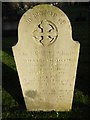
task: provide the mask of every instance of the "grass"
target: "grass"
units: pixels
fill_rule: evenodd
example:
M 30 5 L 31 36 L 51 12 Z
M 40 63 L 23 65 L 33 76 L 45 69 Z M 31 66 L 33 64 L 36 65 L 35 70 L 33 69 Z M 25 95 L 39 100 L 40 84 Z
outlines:
M 27 119 L 46 120 L 54 119 L 58 120 L 89 120 L 89 113 L 90 101 L 90 97 L 88 91 L 88 76 L 87 78 L 88 72 L 88 55 L 87 51 L 88 37 L 88 30 L 87 25 L 88 20 L 80 22 L 75 21 L 75 18 L 78 17 L 79 13 L 83 11 L 83 15 L 87 18 L 87 8 L 81 7 L 82 8 L 76 7 L 65 7 L 67 8 L 63 8 L 71 20 L 73 28 L 73 35 L 74 39 L 79 41 L 81 45 L 80 55 L 78 69 L 76 81 L 76 85 L 75 87 L 73 104 L 72 111 L 68 112 L 57 112 L 53 111 L 49 112 L 41 112 L 43 111 L 37 112 L 28 112 L 25 108 L 24 102 L 18 76 L 12 52 L 12 46 L 16 44 L 18 38 L 9 36 L 8 38 L 4 37 L 2 42 L 3 46 L 3 50 L 1 54 L 1 50 L 0 52 L 0 57 L 1 55 L 2 54 L 2 61 L 3 71 L 2 78 L 3 76 L 3 81 L 2 88 L 3 86 L 2 92 L 3 90 L 2 97 L 2 102 L 3 100 L 2 109 L 2 120 L 7 119 L 17 119 L 15 120 L 22 119 L 27 120 Z
M 49 112 L 27 112 L 26 110 L 22 110 L 20 109 L 18 104 L 12 97 L 12 96 L 3 89 L 3 97 L 2 99 L 4 104 L 3 105 L 3 112 L 2 116 L 5 118 L 3 119 L 8 118 L 22 118 L 26 119 L 30 118 L 39 119 L 49 119 L 53 118 L 56 119 L 56 118 L 60 119 L 60 118 L 68 120 L 68 119 L 70 120 L 71 118 L 71 120 L 75 118 L 77 118 L 81 120 L 81 119 L 84 120 L 84 119 L 87 120 L 88 118 L 88 105 L 89 99 L 87 95 L 85 95 L 80 91 L 79 90 L 75 91 L 75 94 L 73 106 L 73 110 L 70 112 L 58 112 L 58 115 L 57 112 L 53 111 Z

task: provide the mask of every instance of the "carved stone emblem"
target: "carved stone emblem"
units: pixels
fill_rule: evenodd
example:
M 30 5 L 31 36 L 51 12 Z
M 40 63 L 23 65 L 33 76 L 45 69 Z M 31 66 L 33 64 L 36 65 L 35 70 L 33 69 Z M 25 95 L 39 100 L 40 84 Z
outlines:
M 38 25 L 36 29 L 33 33 L 33 37 L 34 37 L 36 41 L 40 42 L 43 46 L 45 46 L 49 45 L 55 41 L 58 35 L 58 32 L 56 27 L 52 22 L 45 19 L 46 20 L 42 20 L 40 24 Z

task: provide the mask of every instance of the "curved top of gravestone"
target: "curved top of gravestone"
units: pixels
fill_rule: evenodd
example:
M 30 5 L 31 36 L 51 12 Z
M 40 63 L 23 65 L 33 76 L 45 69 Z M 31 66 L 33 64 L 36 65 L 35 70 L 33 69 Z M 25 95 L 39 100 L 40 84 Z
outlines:
M 30 9 L 26 12 L 24 14 L 21 19 L 19 23 L 18 31 L 19 41 L 21 41 L 19 40 L 23 41 L 21 40 L 28 41 L 29 39 L 30 43 L 34 40 L 34 42 L 38 43 L 40 45 L 46 46 L 51 44 L 55 42 L 58 38 L 60 42 L 63 41 L 63 42 L 70 41 L 72 42 L 72 31 L 70 22 L 68 18 L 64 12 L 60 9 L 54 6 L 46 4 L 41 4 L 43 5 L 38 5 L 34 7 L 32 8 L 34 9 Z M 73 42 L 75 42 L 74 40 Z

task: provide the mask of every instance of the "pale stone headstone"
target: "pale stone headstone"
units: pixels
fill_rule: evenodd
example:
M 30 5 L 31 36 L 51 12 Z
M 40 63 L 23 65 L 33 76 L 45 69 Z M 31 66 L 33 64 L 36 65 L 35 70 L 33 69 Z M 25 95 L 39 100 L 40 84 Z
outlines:
M 16 64 L 19 77 L 26 106 L 28 111 L 49 111 L 53 110 L 58 111 L 67 111 L 71 110 L 72 106 L 73 97 L 75 82 L 77 66 L 79 53 L 80 44 L 72 39 L 72 31 L 70 22 L 68 18 L 63 11 L 54 6 L 53 6 L 45 4 L 41 5 L 36 5 L 33 9 L 29 9 L 22 17 L 19 24 L 18 31 L 18 43 L 12 48 Z

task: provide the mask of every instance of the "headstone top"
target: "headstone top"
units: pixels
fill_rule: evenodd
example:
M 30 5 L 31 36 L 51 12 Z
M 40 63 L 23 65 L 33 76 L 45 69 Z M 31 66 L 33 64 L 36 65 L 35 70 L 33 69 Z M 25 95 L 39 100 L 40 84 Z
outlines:
M 31 35 L 35 42 L 36 42 L 41 45 L 46 46 L 47 46 L 53 43 L 57 40 L 58 37 L 60 41 L 60 38 L 62 38 L 62 41 L 66 40 L 66 36 L 67 36 L 67 38 L 69 37 L 69 39 L 67 39 L 67 40 L 70 40 L 70 39 L 72 35 L 71 25 L 69 20 L 68 18 L 63 11 L 56 7 L 51 5 L 45 4 L 46 5 L 41 4 L 43 5 L 38 5 L 27 11 L 22 17 L 19 24 L 19 27 L 18 32 L 19 30 L 19 34 L 20 38 L 22 35 L 22 38 L 20 40 L 25 37 L 28 36 L 29 33 L 27 31 L 31 31 L 29 32 L 33 34 L 30 34 L 30 38 L 31 37 Z M 25 33 L 25 34 L 22 34 L 22 32 Z M 26 33 L 25 32 L 26 30 Z

